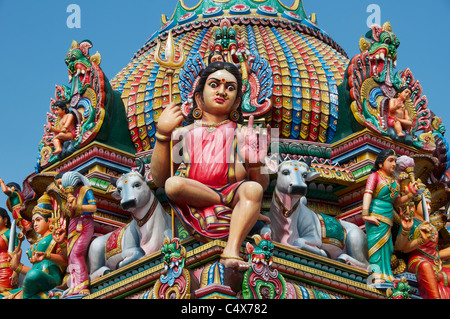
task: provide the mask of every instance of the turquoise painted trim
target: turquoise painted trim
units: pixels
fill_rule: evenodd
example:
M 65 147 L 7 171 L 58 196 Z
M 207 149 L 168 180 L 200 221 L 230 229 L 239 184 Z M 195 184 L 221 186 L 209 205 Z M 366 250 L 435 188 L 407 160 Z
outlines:
M 112 169 L 120 173 L 127 173 L 131 171 L 129 167 L 107 161 L 100 158 L 93 158 L 93 159 L 87 162 L 73 170 L 74 171 L 81 173 L 85 172 L 90 168 L 96 165 L 101 165 L 108 168 Z
M 371 145 L 363 145 L 363 146 L 359 148 L 334 159 L 333 160 L 334 163 L 339 163 L 347 161 L 363 153 L 368 152 L 372 153 L 377 154 L 382 150 L 378 148 Z
M 198 16 L 202 15 L 208 9 L 214 7 L 221 7 L 223 11 L 228 10 L 235 5 L 243 4 L 249 6 L 251 10 L 259 10 L 258 13 L 263 14 L 261 10 L 265 6 L 270 7 L 276 10 L 276 14 L 270 16 L 278 17 L 282 17 L 285 12 L 291 12 L 297 15 L 299 20 L 308 19 L 301 0 L 299 0 L 298 6 L 296 8 L 288 7 L 287 5 L 283 4 L 281 0 L 204 0 L 200 0 L 196 5 L 189 7 L 185 4 L 183 0 L 180 0 L 177 4 L 172 16 L 167 18 L 167 22 L 175 21 L 178 24 L 183 16 L 189 13 L 194 13 Z M 163 26 L 163 21 L 161 21 L 161 26 Z M 167 30 L 167 26 L 163 29 Z M 207 15 L 204 17 L 211 17 Z

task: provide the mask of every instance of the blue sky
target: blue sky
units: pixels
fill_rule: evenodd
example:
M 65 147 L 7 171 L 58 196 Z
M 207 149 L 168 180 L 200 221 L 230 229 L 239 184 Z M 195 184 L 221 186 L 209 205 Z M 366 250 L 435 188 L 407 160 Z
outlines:
M 160 26 L 161 14 L 166 14 L 170 19 L 178 0 L 129 0 L 125 1 L 111 0 L 47 0 L 43 1 L 19 0 L 0 0 L 0 39 L 1 43 L 0 60 L 0 106 L 1 110 L 0 123 L 0 177 L 7 182 L 15 181 L 21 183 L 34 169 L 38 154 L 37 148 L 43 134 L 43 128 L 49 108 L 50 98 L 54 96 L 55 84 L 68 84 L 68 75 L 64 59 L 72 40 L 90 39 L 93 44 L 92 53 L 99 51 L 102 57 L 101 67 L 110 80 L 131 61 L 132 56 Z M 409 67 L 420 82 L 429 101 L 429 108 L 442 118 L 446 127 L 450 130 L 449 100 L 447 96 L 450 90 L 449 37 L 450 25 L 450 0 L 430 0 L 425 2 L 417 0 L 319 0 L 303 0 L 306 14 L 316 13 L 319 27 L 328 33 L 351 57 L 359 53 L 358 44 L 359 38 L 368 31 L 367 22 L 369 15 L 367 8 L 371 3 L 380 7 L 381 22 L 390 21 L 394 32 L 400 40 L 397 71 Z M 80 6 L 80 28 L 68 28 L 67 20 L 71 13 L 66 10 L 71 3 Z M 5 207 L 6 196 L 0 192 L 0 206 Z M 195 5 L 198 0 L 184 0 L 189 7 Z M 289 6 L 294 0 L 284 0 Z

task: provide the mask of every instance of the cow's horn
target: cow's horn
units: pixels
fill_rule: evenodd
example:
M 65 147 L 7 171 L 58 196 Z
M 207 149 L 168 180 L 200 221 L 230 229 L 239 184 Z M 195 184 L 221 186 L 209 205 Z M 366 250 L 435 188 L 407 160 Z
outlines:
M 145 177 L 145 166 L 144 162 L 140 159 L 136 159 L 136 161 L 138 164 L 139 168 L 138 172 L 141 176 Z
M 110 183 L 115 187 L 117 187 L 117 181 L 118 179 L 111 177 L 110 178 Z

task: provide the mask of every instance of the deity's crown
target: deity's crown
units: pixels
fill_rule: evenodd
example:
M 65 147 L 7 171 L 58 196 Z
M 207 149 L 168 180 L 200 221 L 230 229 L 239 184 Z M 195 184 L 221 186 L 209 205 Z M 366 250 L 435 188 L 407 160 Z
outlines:
M 53 210 L 51 198 L 47 193 L 45 193 L 38 199 L 38 203 L 33 209 L 33 214 L 38 213 L 42 215 L 43 216 L 47 216 L 52 214 Z

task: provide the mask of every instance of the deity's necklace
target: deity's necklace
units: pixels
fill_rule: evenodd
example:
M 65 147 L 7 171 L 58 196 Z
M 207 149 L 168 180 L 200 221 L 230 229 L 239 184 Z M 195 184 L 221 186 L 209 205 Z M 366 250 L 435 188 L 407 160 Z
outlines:
M 36 240 L 30 247 L 29 249 L 30 251 L 31 257 L 33 257 L 37 251 L 38 246 L 41 240 L 47 236 L 42 236 Z
M 201 125 L 202 127 L 206 127 L 206 131 L 208 132 L 212 132 L 218 127 L 231 121 L 229 120 L 231 119 L 227 119 L 217 123 L 205 123 L 201 121 L 195 121 L 196 126 L 197 125 Z
M 378 170 L 379 175 L 386 184 L 388 187 L 390 191 L 390 197 L 393 198 L 395 197 L 395 193 L 399 191 L 399 185 L 397 182 L 395 187 L 390 186 L 396 181 L 395 179 L 389 176 L 388 176 L 380 170 Z
M 428 253 L 419 247 L 419 248 L 416 249 L 419 251 L 430 259 L 433 260 L 434 265 L 436 265 L 432 267 L 436 269 L 440 272 L 441 270 L 442 272 L 442 261 L 439 254 L 438 246 L 435 247 L 436 256 L 434 256 Z

